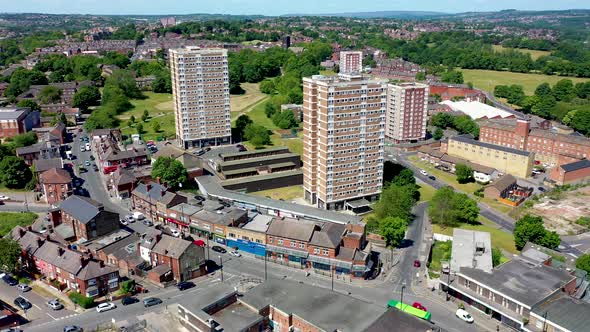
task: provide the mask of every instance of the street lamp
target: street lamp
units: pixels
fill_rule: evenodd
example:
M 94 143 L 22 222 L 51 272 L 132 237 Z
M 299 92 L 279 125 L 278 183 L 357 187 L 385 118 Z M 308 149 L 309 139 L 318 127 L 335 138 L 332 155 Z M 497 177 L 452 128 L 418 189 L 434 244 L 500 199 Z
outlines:
M 265 282 L 267 279 L 267 254 L 265 250 L 264 261 L 264 272 Z
M 218 257 L 220 261 L 221 271 L 221 282 L 225 281 L 224 280 L 223 269 L 223 262 L 222 257 L 220 254 Z
M 404 290 L 406 286 L 406 282 L 404 281 L 402 281 L 401 290 L 400 307 L 402 311 L 404 311 L 403 294 Z

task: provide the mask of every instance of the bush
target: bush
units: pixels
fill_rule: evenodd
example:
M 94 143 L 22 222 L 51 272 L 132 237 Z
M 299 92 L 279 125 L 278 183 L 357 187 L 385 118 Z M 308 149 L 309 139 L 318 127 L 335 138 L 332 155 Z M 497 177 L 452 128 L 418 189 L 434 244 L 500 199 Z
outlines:
M 18 280 L 19 284 L 25 284 L 27 285 L 31 283 L 31 280 L 25 277 L 20 277 Z
M 68 295 L 68 296 L 72 301 L 80 306 L 85 309 L 91 308 L 95 305 L 94 300 L 93 298 L 84 296 L 78 292 L 73 292 Z
M 130 293 L 132 293 L 135 289 L 135 281 L 133 280 L 126 280 L 128 281 L 123 281 L 121 284 L 121 293 L 125 294 Z
M 475 190 L 473 194 L 478 197 L 484 197 L 484 188 L 482 187 Z

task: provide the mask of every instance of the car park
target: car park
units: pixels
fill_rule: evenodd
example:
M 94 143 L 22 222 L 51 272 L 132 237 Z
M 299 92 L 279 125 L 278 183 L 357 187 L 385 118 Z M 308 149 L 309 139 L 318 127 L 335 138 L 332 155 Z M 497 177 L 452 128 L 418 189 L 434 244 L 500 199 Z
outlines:
M 83 332 L 83 328 L 73 325 L 69 325 L 71 326 L 66 326 L 63 328 L 63 332 Z
M 32 306 L 32 305 L 29 301 L 24 298 L 20 296 L 14 300 L 14 303 L 15 305 L 23 310 L 27 310 L 31 308 Z
M 216 252 L 221 253 L 226 253 L 227 251 L 227 250 L 219 246 L 213 246 L 211 249 Z
M 153 297 L 151 298 L 147 298 L 143 300 L 143 303 L 144 307 L 149 307 L 157 305 L 162 303 L 162 300 L 158 298 L 153 298 Z
M 16 286 L 19 290 L 23 292 L 27 292 L 31 290 L 31 287 L 25 284 L 20 284 Z
M 63 304 L 60 303 L 58 299 L 52 299 L 47 302 L 47 305 L 54 310 L 59 310 L 64 308 Z
M 456 313 L 456 317 L 468 323 L 473 323 L 474 321 L 473 317 L 465 310 L 463 309 L 457 309 Z
M 2 278 L 2 279 L 6 284 L 10 286 L 14 286 L 18 285 L 18 281 L 13 277 L 9 274 L 5 274 Z
M 124 306 L 133 304 L 139 302 L 139 299 L 138 299 L 134 297 L 129 297 L 131 296 L 122 298 L 121 303 Z
M 241 257 L 241 253 L 240 253 L 237 251 L 232 251 L 229 253 L 233 256 L 237 257 Z
M 96 308 L 96 311 L 100 313 L 103 312 L 111 310 L 116 308 L 116 306 L 114 303 L 110 302 L 105 302 L 107 303 L 103 303 L 99 304 Z
M 182 291 L 188 289 L 192 288 L 196 286 L 193 282 L 188 281 L 184 281 L 177 284 L 177 288 Z

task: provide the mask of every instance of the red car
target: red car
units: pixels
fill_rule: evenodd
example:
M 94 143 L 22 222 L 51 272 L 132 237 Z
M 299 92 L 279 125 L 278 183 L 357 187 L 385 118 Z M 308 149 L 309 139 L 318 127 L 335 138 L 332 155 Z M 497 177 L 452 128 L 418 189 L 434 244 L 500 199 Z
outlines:
M 427 310 L 422 304 L 418 302 L 414 302 L 412 305 L 412 307 L 413 307 L 420 310 L 427 311 Z
M 421 264 L 419 260 L 415 260 L 413 264 L 414 266 L 414 267 L 418 268 L 421 267 Z

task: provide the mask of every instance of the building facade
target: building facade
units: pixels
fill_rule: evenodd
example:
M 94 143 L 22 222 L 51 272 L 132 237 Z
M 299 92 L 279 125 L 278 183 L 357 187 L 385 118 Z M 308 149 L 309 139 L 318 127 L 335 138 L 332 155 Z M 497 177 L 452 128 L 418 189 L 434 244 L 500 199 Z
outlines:
M 366 199 L 373 201 L 377 199 L 382 190 L 382 183 L 385 133 L 385 121 L 387 85 L 385 81 L 377 80 L 369 80 L 359 75 L 340 75 L 336 77 L 317 76 L 303 79 L 304 101 L 304 150 L 303 154 L 304 172 L 304 188 L 305 200 L 322 209 L 341 210 L 347 208 L 345 202 Z
M 55 205 L 70 196 L 73 192 L 72 181 L 72 177 L 66 170 L 62 169 L 52 168 L 41 173 L 39 177 L 39 182 L 42 187 L 44 197 L 47 203 L 51 205 Z
M 0 108 L 0 139 L 3 140 L 30 131 L 34 128 L 40 126 L 40 112 L 36 111 L 32 111 L 28 108 Z
M 178 144 L 184 148 L 214 145 L 229 144 L 231 140 L 230 105 L 229 90 L 229 78 L 227 50 L 223 49 L 203 49 L 196 47 L 188 47 L 170 50 L 170 63 L 175 112 L 176 134 Z
M 421 83 L 403 83 L 399 84 L 388 84 L 387 105 L 386 128 L 386 135 L 391 138 L 397 143 L 416 141 L 424 139 L 426 135 L 427 116 L 428 106 L 429 86 Z
M 340 53 L 339 72 L 344 74 L 355 73 L 360 73 L 362 70 L 362 65 L 363 53 L 360 51 L 342 51 Z

